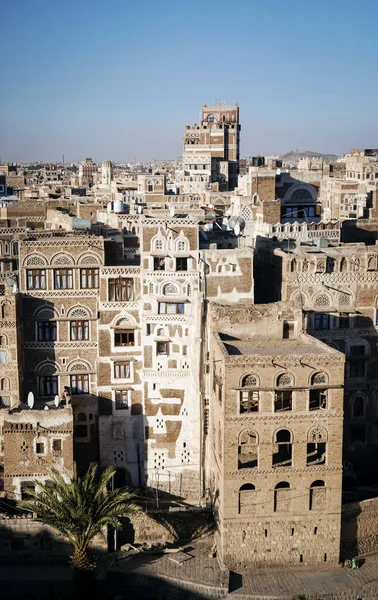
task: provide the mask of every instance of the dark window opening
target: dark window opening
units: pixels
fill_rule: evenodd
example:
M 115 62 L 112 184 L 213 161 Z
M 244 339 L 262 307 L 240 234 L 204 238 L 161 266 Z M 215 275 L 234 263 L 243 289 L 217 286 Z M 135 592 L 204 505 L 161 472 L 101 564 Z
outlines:
M 247 391 L 240 391 L 240 413 L 259 412 L 259 390 L 249 390 Z
M 128 409 L 128 391 L 124 390 L 126 391 L 116 391 L 115 394 L 115 406 L 117 410 L 124 410 Z
M 58 376 L 39 376 L 39 396 L 50 396 L 58 394 Z
M 60 439 L 54 439 L 52 444 L 52 448 L 54 452 L 59 452 L 59 454 L 62 450 L 62 440 Z
M 36 454 L 44 454 L 45 448 L 45 444 L 42 442 L 37 442 L 36 445 Z
M 176 271 L 187 271 L 188 265 L 188 260 L 187 258 L 179 257 L 180 258 L 176 258 Z
M 134 330 L 116 330 L 114 339 L 116 348 L 117 347 L 128 346 L 134 346 L 135 337 L 134 336 Z
M 156 354 L 159 355 L 168 355 L 169 353 L 169 342 L 165 341 L 158 341 L 156 344 Z
M 38 324 L 38 341 L 56 341 L 57 327 L 55 321 L 39 321 Z
M 288 390 L 284 391 L 280 390 L 275 390 L 274 410 L 275 412 L 290 411 L 292 410 L 292 392 Z
M 359 418 L 364 417 L 365 409 L 365 405 L 364 398 L 360 396 L 359 396 L 354 399 L 353 403 L 353 407 L 352 414 L 353 418 Z
M 326 330 L 330 328 L 330 315 L 327 313 L 315 313 L 314 318 L 314 329 L 317 330 Z
M 307 451 L 306 464 L 307 466 L 318 465 L 322 465 L 326 464 L 326 443 L 322 442 L 317 442 L 313 443 L 307 443 Z
M 325 409 L 327 408 L 327 391 L 324 389 L 310 389 L 309 411 Z
M 292 466 L 292 450 L 291 435 L 289 431 L 285 430 L 281 430 L 276 433 L 276 442 L 274 448 L 272 460 L 272 466 Z
M 154 271 L 164 271 L 165 269 L 165 258 L 158 257 L 154 257 L 154 265 L 153 267 Z

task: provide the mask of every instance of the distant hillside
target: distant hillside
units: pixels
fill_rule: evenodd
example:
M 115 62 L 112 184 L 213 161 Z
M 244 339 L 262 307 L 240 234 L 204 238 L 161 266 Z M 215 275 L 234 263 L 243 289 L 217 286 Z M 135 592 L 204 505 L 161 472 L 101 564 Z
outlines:
M 308 157 L 323 158 L 323 161 L 327 163 L 334 161 L 339 157 L 332 154 L 323 154 L 311 151 L 307 151 L 303 150 L 304 151 L 295 150 L 297 151 L 291 151 L 283 155 L 284 161 L 289 164 L 294 165 L 298 164 L 300 158 L 304 157 Z

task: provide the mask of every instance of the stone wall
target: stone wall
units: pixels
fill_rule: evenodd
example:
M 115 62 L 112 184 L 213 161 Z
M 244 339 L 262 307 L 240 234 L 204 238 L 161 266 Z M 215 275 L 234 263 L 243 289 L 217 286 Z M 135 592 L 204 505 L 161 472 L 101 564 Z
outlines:
M 68 558 L 72 551 L 72 546 L 63 536 L 50 527 L 34 520 L 30 516 L 26 514 L 11 518 L 8 515 L 0 514 L 0 562 L 33 561 L 53 562 Z M 92 551 L 99 552 L 107 552 L 107 541 L 98 535 L 91 546 Z
M 341 559 L 351 558 L 352 556 L 378 551 L 378 497 L 372 499 L 342 506 L 341 535 Z

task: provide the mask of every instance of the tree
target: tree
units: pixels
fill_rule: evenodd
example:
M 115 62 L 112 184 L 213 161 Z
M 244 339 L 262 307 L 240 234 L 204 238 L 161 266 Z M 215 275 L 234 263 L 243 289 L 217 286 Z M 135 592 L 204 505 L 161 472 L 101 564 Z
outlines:
M 96 564 L 89 552 L 89 545 L 95 536 L 102 534 L 105 527 L 110 525 L 119 530 L 121 526 L 118 516 L 129 512 L 129 514 L 140 509 L 135 503 L 136 493 L 125 487 L 108 492 L 107 488 L 115 473 L 115 469 L 108 467 L 100 476 L 96 465 L 91 465 L 83 478 L 79 478 L 75 467 L 73 476 L 68 483 L 56 469 L 51 470 L 51 482 L 43 484 L 35 480 L 35 491 L 29 490 L 30 499 L 21 502 L 21 507 L 25 510 L 37 514 L 37 520 L 54 528 L 66 537 L 73 544 L 73 552 L 71 556 L 71 564 L 77 574 L 88 574 L 94 570 Z

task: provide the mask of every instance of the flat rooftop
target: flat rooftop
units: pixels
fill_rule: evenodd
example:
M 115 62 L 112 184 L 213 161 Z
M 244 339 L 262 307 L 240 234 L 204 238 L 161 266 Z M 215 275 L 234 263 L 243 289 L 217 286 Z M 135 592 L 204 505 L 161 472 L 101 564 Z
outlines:
M 249 356 L 270 356 L 287 354 L 299 356 L 308 355 L 333 355 L 338 352 L 322 343 L 310 337 L 304 336 L 294 339 L 284 339 L 264 337 L 252 337 L 241 340 L 225 334 L 219 333 L 220 338 L 226 351 L 229 356 L 236 356 L 240 355 Z

